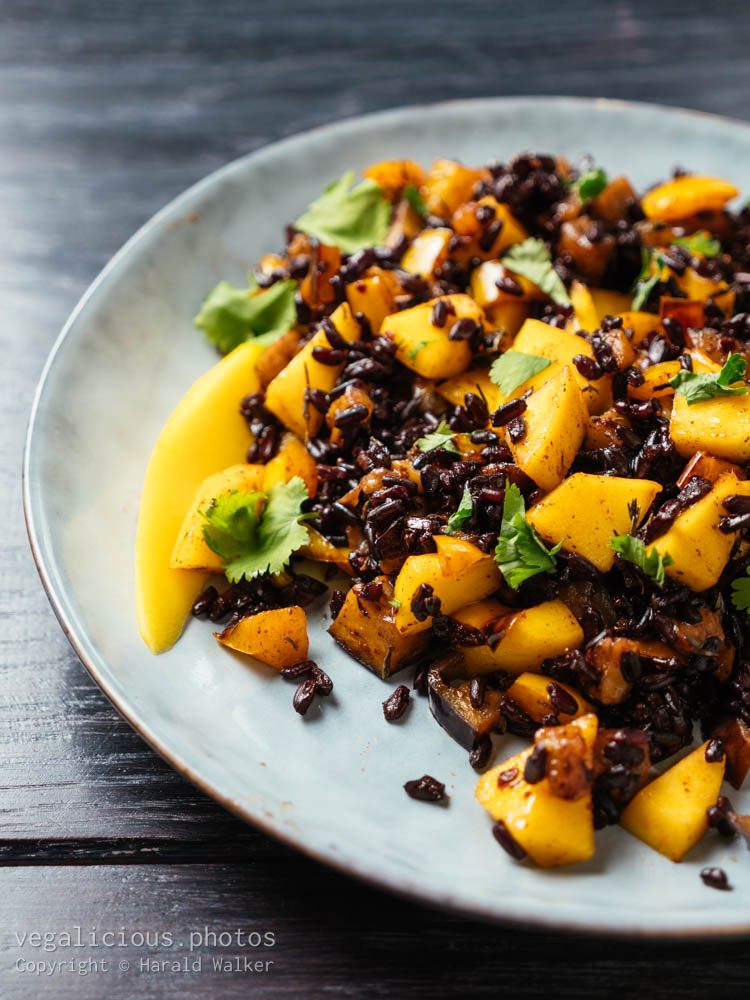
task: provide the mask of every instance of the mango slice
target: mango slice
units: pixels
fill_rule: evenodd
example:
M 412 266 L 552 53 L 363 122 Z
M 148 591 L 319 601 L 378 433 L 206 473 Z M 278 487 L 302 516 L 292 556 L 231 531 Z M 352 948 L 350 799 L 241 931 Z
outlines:
M 461 648 L 468 673 L 487 673 L 503 669 L 510 673 L 521 673 L 537 669 L 545 659 L 559 656 L 568 650 L 578 648 L 583 644 L 584 636 L 580 625 L 567 606 L 561 600 L 552 600 L 530 608 L 519 610 L 508 608 L 496 601 L 482 601 L 456 611 L 453 616 L 458 622 L 481 629 L 490 622 L 499 619 L 503 637 L 493 650 L 489 645 L 469 646 Z
M 579 717 L 594 712 L 592 706 L 573 688 L 560 682 L 555 682 L 557 686 L 567 693 L 578 706 L 574 713 L 558 712 L 553 705 L 548 688 L 552 682 L 548 676 L 527 672 L 520 674 L 506 692 L 507 696 L 533 720 L 540 723 L 549 715 L 557 715 L 560 723 L 564 725 Z
M 644 195 L 641 201 L 642 208 L 647 218 L 667 222 L 677 221 L 700 212 L 722 210 L 725 204 L 739 193 L 738 188 L 726 180 L 703 176 L 685 175 L 659 186 Z
M 400 265 L 403 270 L 427 279 L 431 278 L 447 255 L 447 245 L 454 233 L 450 228 L 427 228 L 415 237 L 403 256 Z
M 637 523 L 641 522 L 656 496 L 663 489 L 659 483 L 647 480 L 576 473 L 566 479 L 528 512 L 528 519 L 547 543 L 555 544 L 564 538 L 563 549 L 575 552 L 587 559 L 602 572 L 607 572 L 614 565 L 615 553 L 610 544 L 613 536 L 631 532 L 631 504 L 637 504 L 639 512 Z
M 675 562 L 666 568 L 666 573 L 696 591 L 702 591 L 714 585 L 718 580 L 728 560 L 735 538 L 734 534 L 725 534 L 719 530 L 720 519 L 727 514 L 722 502 L 728 496 L 738 494 L 750 497 L 750 482 L 738 479 L 732 472 L 721 476 L 709 493 L 678 516 L 666 533 L 654 541 L 654 547 L 663 557 L 667 552 Z
M 750 461 L 750 393 L 743 395 L 731 396 L 699 402 L 689 406 L 683 394 L 676 394 L 670 420 L 670 435 L 679 453 L 688 458 L 697 451 L 705 451 L 717 457 L 740 464 Z
M 239 346 L 200 378 L 177 405 L 162 431 L 150 459 L 141 498 L 136 541 L 135 564 L 136 610 L 140 634 L 151 651 L 157 653 L 168 650 L 179 637 L 190 609 L 206 579 L 206 573 L 170 568 L 170 557 L 175 540 L 198 487 L 208 476 L 242 459 L 252 440 L 245 421 L 239 413 L 239 401 L 259 386 L 255 365 L 263 348 L 251 342 Z
M 499 588 L 501 581 L 501 574 L 493 556 L 484 553 L 471 543 L 446 536 L 437 536 L 435 541 L 441 545 L 439 552 L 410 556 L 406 559 L 395 582 L 394 598 L 400 604 L 395 616 L 395 625 L 401 633 L 417 633 L 431 627 L 432 617 L 428 616 L 424 621 L 418 621 L 411 609 L 411 602 L 420 584 L 429 584 L 441 602 L 441 614 L 450 614 L 468 601 L 480 600 Z
M 265 406 L 281 420 L 283 424 L 303 441 L 316 434 L 322 425 L 323 415 L 305 402 L 305 391 L 307 387 L 328 392 L 333 388 L 344 365 L 324 365 L 313 358 L 313 350 L 317 347 L 329 348 L 330 344 L 323 330 L 319 330 L 268 385 L 266 391 Z M 338 332 L 350 343 L 360 337 L 360 328 L 353 316 L 348 303 L 341 303 L 329 318 Z
M 449 340 L 449 333 L 453 325 L 464 317 L 484 326 L 484 316 L 480 307 L 466 294 L 455 294 L 440 297 L 453 307 L 454 314 L 449 315 L 441 328 L 432 324 L 432 312 L 437 298 L 385 317 L 380 332 L 395 342 L 397 359 L 421 376 L 431 379 L 445 379 L 464 371 L 468 368 L 472 357 L 472 352 L 468 342 L 464 340 Z
M 566 366 L 529 396 L 523 418 L 527 429 L 524 437 L 516 443 L 506 430 L 506 443 L 512 452 L 515 463 L 545 492 L 552 490 L 564 479 L 584 439 L 589 413 L 584 395 L 570 369 Z
M 535 319 L 526 319 L 512 345 L 514 350 L 535 355 L 549 359 L 553 362 L 541 375 L 546 381 L 566 365 L 570 367 L 574 377 L 583 391 L 590 413 L 600 413 L 612 404 L 611 378 L 606 376 L 594 381 L 589 381 L 574 367 L 573 358 L 577 355 L 584 355 L 593 358 L 593 350 L 588 341 L 574 333 L 556 328 Z M 524 392 L 531 385 L 532 380 L 528 381 L 514 395 Z
M 304 609 L 297 606 L 259 612 L 214 635 L 220 643 L 236 651 L 250 655 L 279 671 L 307 658 L 309 647 Z
M 475 793 L 476 798 L 494 819 L 502 822 L 517 842 L 540 867 L 552 867 L 575 863 L 589 859 L 594 854 L 594 836 L 591 788 L 574 801 L 552 795 L 548 777 L 535 784 L 528 784 L 523 777 L 525 762 L 534 749 L 530 748 L 486 772 L 479 780 Z M 569 724 L 579 729 L 584 740 L 588 756 L 592 758 L 598 723 L 595 715 L 584 715 Z M 508 775 L 508 780 L 497 781 L 502 775 Z
M 199 487 L 178 534 L 169 563 L 170 568 L 188 570 L 221 571 L 223 564 L 221 557 L 210 549 L 203 537 L 203 527 L 206 522 L 202 513 L 216 497 L 236 491 L 248 493 L 263 490 L 264 467 L 260 465 L 238 464 L 208 477 Z
M 625 829 L 648 845 L 674 862 L 679 862 L 708 830 L 706 809 L 717 801 L 725 769 L 725 758 L 715 762 L 706 761 L 706 742 L 638 792 L 622 813 L 620 822 Z

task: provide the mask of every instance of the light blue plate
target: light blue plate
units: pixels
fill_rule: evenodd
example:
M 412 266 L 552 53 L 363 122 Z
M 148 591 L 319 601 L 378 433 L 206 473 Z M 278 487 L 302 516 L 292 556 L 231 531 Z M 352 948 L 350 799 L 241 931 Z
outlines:
M 261 253 L 281 245 L 283 229 L 332 178 L 380 159 L 410 157 L 427 164 L 440 154 L 474 164 L 529 148 L 576 158 L 588 151 L 612 173 L 625 173 L 639 186 L 664 178 L 675 164 L 728 178 L 750 194 L 750 126 L 702 114 L 607 101 L 514 98 L 469 101 L 392 111 L 328 126 L 275 144 L 227 166 L 198 184 L 161 211 L 120 251 L 93 284 L 64 328 L 45 368 L 31 416 L 25 463 L 25 502 L 32 547 L 51 602 L 76 651 L 106 694 L 152 745 L 188 777 L 233 811 L 318 859 L 395 891 L 484 917 L 622 934 L 678 935 L 750 932 L 750 860 L 743 846 L 708 836 L 681 865 L 672 864 L 616 827 L 598 833 L 595 859 L 570 869 L 543 871 L 511 862 L 490 835 L 490 819 L 472 798 L 476 779 L 465 754 L 431 719 L 424 699 L 417 699 L 402 724 L 388 725 L 380 704 L 401 677 L 385 685 L 339 650 L 324 632 L 322 620 L 311 622 L 311 654 L 335 679 L 335 695 L 316 704 L 303 720 L 291 710 L 292 688 L 267 669 L 220 649 L 206 623 L 192 621 L 176 647 L 157 658 L 147 651 L 136 630 L 133 594 L 133 548 L 139 495 L 149 454 L 168 415 L 195 378 L 217 360 L 191 322 L 204 294 L 222 277 L 240 284 Z M 447 783 L 451 798 L 447 808 L 411 801 L 401 784 L 426 772 Z M 708 863 L 724 866 L 736 891 L 721 894 L 702 885 L 698 871 Z M 508 738 L 496 759 L 516 751 L 518 742 Z M 750 812 L 750 795 L 732 796 Z

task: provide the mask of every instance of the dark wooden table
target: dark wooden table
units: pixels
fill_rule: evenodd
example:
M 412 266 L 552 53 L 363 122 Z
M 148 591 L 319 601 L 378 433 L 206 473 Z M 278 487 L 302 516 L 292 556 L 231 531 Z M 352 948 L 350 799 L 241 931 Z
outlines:
M 749 985 L 750 965 L 745 942 L 679 945 L 615 942 L 487 926 L 384 896 L 293 853 L 229 815 L 171 770 L 117 714 L 80 665 L 50 611 L 28 551 L 20 503 L 20 467 L 24 430 L 34 385 L 56 333 L 83 290 L 122 242 L 161 205 L 213 168 L 270 140 L 325 121 L 387 106 L 477 95 L 566 93 L 652 100 L 748 117 L 750 8 L 741 0 L 713 5 L 687 0 L 569 0 L 565 4 L 437 1 L 411 5 L 393 0 L 275 4 L 189 0 L 89 0 L 0 0 L 0 511 L 0 664 L 0 997 L 312 997 L 316 996 L 437 997 L 504 994 L 509 997 L 712 996 Z M 275 947 L 222 946 L 219 933 L 272 932 Z M 267 971 L 214 971 L 212 957 L 273 961 Z M 68 948 L 59 936 L 46 950 L 27 936 L 34 932 L 74 933 L 78 926 L 88 945 Z M 86 977 L 63 966 L 45 976 L 30 972 L 31 962 L 100 962 Z M 140 967 L 142 959 L 193 964 L 202 955 L 202 972 Z M 118 933 L 114 946 L 91 945 L 91 929 Z

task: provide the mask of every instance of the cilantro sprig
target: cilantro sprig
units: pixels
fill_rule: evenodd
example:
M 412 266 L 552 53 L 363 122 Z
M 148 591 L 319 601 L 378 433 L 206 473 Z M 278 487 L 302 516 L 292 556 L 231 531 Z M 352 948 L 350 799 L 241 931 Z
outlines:
M 459 454 L 459 450 L 456 446 L 453 440 L 455 433 L 444 419 L 439 424 L 436 430 L 420 438 L 416 442 L 417 448 L 422 452 L 428 452 L 441 448 L 447 451 Z
M 499 387 L 502 393 L 506 396 L 528 380 L 551 365 L 551 360 L 537 355 L 517 351 L 510 349 L 495 360 L 490 368 L 489 373 L 491 381 Z
M 572 189 L 576 190 L 582 203 L 592 200 L 600 194 L 608 184 L 608 177 L 605 171 L 600 168 L 591 168 L 585 172 L 575 181 L 571 185 Z
M 294 224 L 297 229 L 327 244 L 338 246 L 343 253 L 352 254 L 364 248 L 382 244 L 390 223 L 392 207 L 378 184 L 368 177 L 354 187 L 355 174 L 349 170 L 339 179 L 329 184 L 321 195 L 310 204 L 307 210 Z
M 722 397 L 746 394 L 748 390 L 747 385 L 732 384 L 744 378 L 746 369 L 746 362 L 740 354 L 734 353 L 729 355 L 720 372 L 699 374 L 682 370 L 669 380 L 669 384 L 679 393 L 685 395 L 688 407 L 702 401 Z
M 462 496 L 457 510 L 450 516 L 445 529 L 445 533 L 451 535 L 462 529 L 466 521 L 472 516 L 474 509 L 473 499 L 467 487 L 464 487 Z
M 203 536 L 208 546 L 224 560 L 227 579 L 231 582 L 252 578 L 266 573 L 279 574 L 289 561 L 291 555 L 308 541 L 308 528 L 301 521 L 315 515 L 302 513 L 302 503 L 309 498 L 307 489 L 301 477 L 295 477 L 288 483 L 277 483 L 267 492 L 247 492 L 233 491 L 215 498 L 203 512 L 204 519 Z
M 700 230 L 686 237 L 678 237 L 673 239 L 672 243 L 676 245 L 685 247 L 692 255 L 699 255 L 707 259 L 712 258 L 721 253 L 721 245 L 719 241 L 713 237 L 706 230 Z
M 239 289 L 227 281 L 221 281 L 210 291 L 193 321 L 195 326 L 205 331 L 207 339 L 216 345 L 222 353 L 228 353 L 246 340 L 253 339 L 262 344 L 268 344 L 282 336 L 295 325 L 297 318 L 294 296 L 297 286 L 296 281 L 286 280 L 277 282 L 265 291 L 258 291 L 257 284 L 251 274 L 248 289 Z
M 637 566 L 660 586 L 664 585 L 665 577 L 665 567 L 672 565 L 674 561 L 668 552 L 661 556 L 654 546 L 649 551 L 644 541 L 628 534 L 613 537 L 610 542 L 611 546 L 621 559 Z
M 731 586 L 732 591 L 731 598 L 732 604 L 737 610 L 750 612 L 750 565 L 746 570 L 746 576 L 739 577 L 732 581 Z
M 635 311 L 639 311 L 645 305 L 653 290 L 661 279 L 661 273 L 663 262 L 659 254 L 644 247 L 641 251 L 641 268 L 633 287 L 634 295 L 631 308 Z M 655 263 L 656 271 L 652 273 L 652 267 Z
M 509 271 L 527 278 L 535 284 L 557 304 L 566 306 L 570 304 L 569 296 L 561 279 L 553 267 L 550 253 L 544 242 L 540 238 L 531 237 L 510 247 L 502 259 L 503 263 Z
M 413 184 L 409 184 L 404 188 L 403 195 L 415 213 L 421 217 L 427 215 L 428 209 L 417 188 Z
M 506 488 L 501 527 L 495 553 L 495 558 L 506 581 L 511 588 L 516 589 L 526 580 L 542 572 L 553 574 L 556 570 L 556 561 L 555 556 L 562 546 L 562 539 L 553 549 L 547 549 L 533 527 L 526 521 L 524 500 L 517 485 L 510 482 Z

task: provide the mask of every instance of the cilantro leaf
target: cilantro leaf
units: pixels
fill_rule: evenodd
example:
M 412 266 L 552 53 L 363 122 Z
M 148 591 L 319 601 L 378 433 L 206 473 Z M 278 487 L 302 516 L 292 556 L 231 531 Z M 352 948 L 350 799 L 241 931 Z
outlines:
M 404 188 L 403 195 L 415 213 L 423 218 L 428 212 L 427 207 L 418 190 L 413 184 L 409 184 Z
M 460 453 L 454 442 L 453 438 L 456 432 L 453 432 L 445 420 L 441 421 L 436 430 L 417 440 L 416 445 L 419 450 L 423 452 L 427 452 L 442 448 L 447 451 L 455 453 Z
M 750 566 L 748 566 L 746 572 L 746 576 L 737 578 L 731 583 L 732 592 L 731 599 L 734 606 L 737 610 L 744 611 L 750 611 Z
M 205 331 L 207 338 L 226 354 L 245 341 L 253 339 L 260 343 L 270 343 L 280 337 L 295 325 L 297 319 L 294 297 L 297 285 L 293 280 L 278 281 L 265 291 L 257 292 L 257 285 L 244 289 L 237 288 L 227 281 L 219 282 L 205 298 L 197 315 L 193 321 L 195 326 Z
M 608 177 L 605 171 L 600 168 L 592 168 L 581 175 L 571 186 L 577 192 L 582 203 L 593 199 L 599 195 L 608 184 Z
M 326 244 L 338 246 L 343 253 L 351 254 L 363 248 L 382 244 L 390 223 L 392 207 L 377 183 L 367 178 L 353 188 L 355 174 L 349 171 L 338 180 L 328 185 L 320 196 L 310 204 L 306 212 L 294 223 L 295 227 Z
M 445 533 L 450 535 L 454 534 L 463 527 L 464 523 L 472 516 L 474 508 L 473 499 L 467 487 L 464 487 L 462 496 L 457 510 L 450 516 L 445 529 Z
M 308 528 L 299 521 L 314 515 L 301 513 L 302 503 L 308 499 L 307 488 L 300 477 L 295 477 L 288 483 L 277 483 L 266 493 L 259 492 L 245 493 L 234 491 L 214 499 L 203 513 L 206 523 L 203 527 L 203 535 L 208 546 L 224 559 L 226 576 L 230 582 L 237 582 L 243 578 L 248 579 L 267 573 L 281 573 L 293 553 L 308 541 Z M 265 505 L 259 515 L 258 509 L 265 500 Z
M 701 230 L 685 237 L 679 237 L 672 240 L 673 244 L 685 247 L 692 255 L 700 255 L 706 258 L 711 258 L 716 256 L 721 253 L 721 245 L 719 241 L 713 237 L 705 230 Z
M 527 278 L 535 284 L 558 305 L 570 305 L 570 299 L 562 281 L 553 267 L 549 250 L 540 238 L 531 237 L 510 247 L 502 259 L 503 264 L 512 272 Z
M 648 576 L 661 586 L 665 580 L 665 567 L 673 564 L 674 560 L 667 552 L 662 558 L 654 546 L 647 552 L 646 544 L 641 540 L 629 534 L 612 537 L 610 544 L 620 558 L 637 566 Z
M 408 360 L 414 360 L 422 349 L 433 341 L 423 340 L 407 352 L 407 356 Z
M 679 393 L 685 395 L 689 407 L 698 402 L 720 397 L 746 394 L 749 388 L 744 384 L 737 386 L 731 384 L 745 378 L 746 362 L 740 354 L 734 353 L 728 357 L 720 372 L 699 374 L 682 370 L 669 379 L 669 384 Z
M 509 349 L 494 361 L 489 371 L 490 378 L 501 390 L 504 395 L 508 395 L 529 379 L 551 365 L 551 360 L 532 354 L 517 351 Z
M 660 280 L 662 263 L 660 255 L 642 247 L 642 256 L 641 269 L 634 284 L 633 290 L 634 296 L 631 309 L 638 312 L 646 303 L 651 293 Z M 655 273 L 651 273 L 652 261 L 659 265 Z
M 517 485 L 511 483 L 506 485 L 501 527 L 495 553 L 495 558 L 508 585 L 514 589 L 518 588 L 525 580 L 542 572 L 554 573 L 556 569 L 555 555 L 563 545 L 561 540 L 551 551 L 546 548 L 533 527 L 526 521 L 524 500 Z

